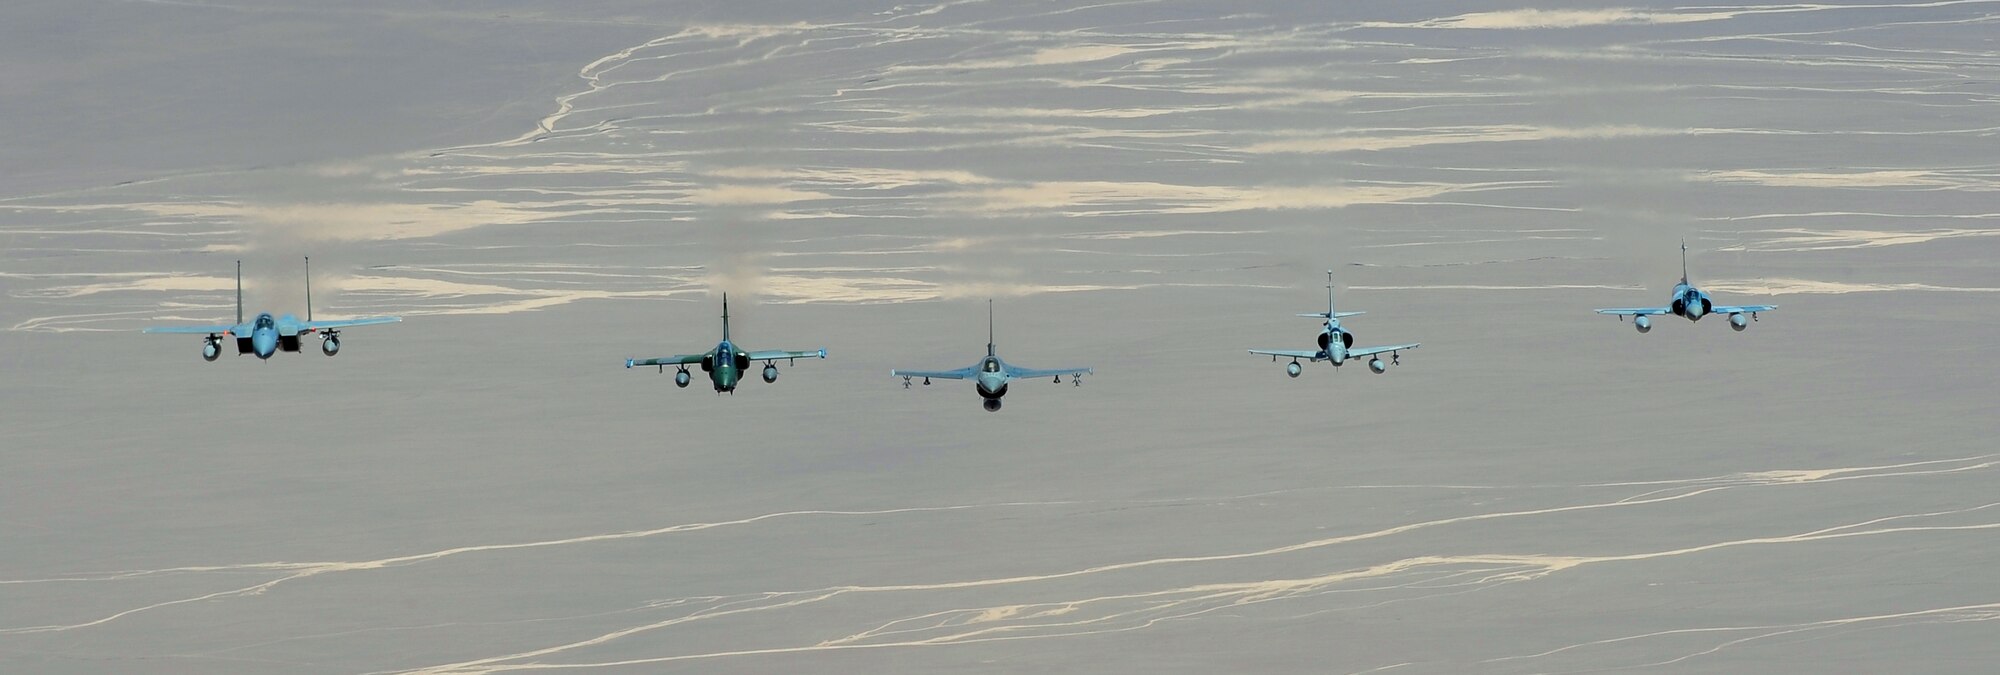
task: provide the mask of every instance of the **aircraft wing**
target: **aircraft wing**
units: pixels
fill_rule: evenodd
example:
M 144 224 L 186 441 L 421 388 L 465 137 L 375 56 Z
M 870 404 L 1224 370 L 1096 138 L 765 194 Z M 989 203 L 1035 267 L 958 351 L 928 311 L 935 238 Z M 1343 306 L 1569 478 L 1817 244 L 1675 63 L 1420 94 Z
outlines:
M 892 376 L 909 378 L 913 377 L 960 380 L 975 377 L 980 368 L 976 365 L 954 370 L 937 371 L 892 370 Z
M 678 355 L 670 357 L 639 359 L 627 359 L 626 367 L 653 365 L 659 366 L 670 365 L 687 365 L 700 363 L 708 354 L 695 354 L 691 355 Z
M 143 329 L 142 333 L 165 334 L 217 334 L 230 333 L 236 329 L 237 325 L 215 325 L 213 326 L 183 326 L 161 327 L 150 327 Z
M 1767 305 L 1726 306 L 1715 305 L 1711 307 L 1709 311 L 1713 314 L 1722 314 L 1745 313 L 1773 311 L 1777 306 Z
M 1276 357 L 1307 359 L 1316 361 L 1324 358 L 1322 352 L 1314 350 L 1268 350 L 1250 349 L 1248 353 L 1263 355 L 1270 355 Z
M 315 332 L 327 329 L 335 329 L 356 326 L 400 322 L 402 317 L 369 317 L 355 319 L 314 321 L 303 322 L 298 324 L 300 333 L 309 332 Z
M 1326 312 L 1314 313 L 1301 313 L 1297 314 L 1298 317 L 1327 319 L 1328 318 L 1341 318 L 1365 314 L 1365 311 L 1345 311 L 1343 312 L 1336 312 L 1329 316 Z
M 772 350 L 760 351 L 752 351 L 747 353 L 747 359 L 752 361 L 806 358 L 826 358 L 826 353 L 824 349 L 801 351 Z
M 1032 379 L 1065 375 L 1094 374 L 1093 369 L 1088 367 L 1080 368 L 1052 369 L 1039 369 L 1009 368 L 1007 372 L 1008 376 L 1015 379 Z
M 1673 313 L 1670 308 L 1613 308 L 1611 309 L 1600 309 L 1594 310 L 1600 314 L 1628 316 L 1647 315 L 1661 315 Z
M 1411 343 L 1407 344 L 1359 348 L 1347 350 L 1347 356 L 1350 358 L 1366 357 L 1385 352 L 1391 352 L 1409 349 L 1413 349 L 1419 347 L 1421 343 Z

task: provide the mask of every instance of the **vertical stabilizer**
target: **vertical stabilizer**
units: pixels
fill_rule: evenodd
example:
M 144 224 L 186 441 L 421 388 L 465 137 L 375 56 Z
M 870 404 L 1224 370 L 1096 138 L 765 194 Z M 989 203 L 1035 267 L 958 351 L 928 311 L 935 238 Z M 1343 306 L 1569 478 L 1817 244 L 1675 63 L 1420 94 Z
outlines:
M 304 258 L 306 279 L 305 282 L 305 290 L 307 317 L 308 322 L 313 321 L 313 316 L 311 292 L 310 259 L 308 255 Z
M 242 279 L 241 274 L 241 262 L 239 259 L 236 264 L 237 268 L 236 273 L 236 323 L 240 325 L 243 321 Z
M 1328 281 L 1327 286 L 1329 297 L 1329 301 L 1327 313 L 1327 317 L 1330 322 L 1336 318 L 1334 295 L 1334 291 L 1333 270 L 1327 270 Z
M 988 351 L 988 356 L 994 356 L 997 354 L 994 342 L 994 333 L 993 300 L 989 297 L 989 341 L 987 345 Z
M 1683 267 L 1683 273 L 1681 281 L 1684 284 L 1688 283 L 1689 276 L 1687 269 L 1687 248 L 1684 237 L 1681 242 L 1681 248 Z
M 723 340 L 726 341 L 730 340 L 729 314 L 727 296 L 726 291 L 723 294 L 723 312 L 722 316 L 723 326 Z

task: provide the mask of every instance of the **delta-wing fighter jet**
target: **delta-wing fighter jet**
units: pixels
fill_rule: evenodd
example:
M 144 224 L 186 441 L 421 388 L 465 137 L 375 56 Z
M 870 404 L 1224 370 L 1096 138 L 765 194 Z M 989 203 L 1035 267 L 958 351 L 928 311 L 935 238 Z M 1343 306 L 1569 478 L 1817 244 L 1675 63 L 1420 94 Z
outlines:
M 1250 349 L 1248 353 L 1271 356 L 1274 362 L 1280 358 L 1292 358 L 1286 368 L 1288 376 L 1296 378 L 1303 373 L 1300 358 L 1310 362 L 1327 361 L 1337 368 L 1349 359 L 1371 357 L 1368 364 L 1373 373 L 1383 374 L 1389 365 L 1400 365 L 1400 350 L 1419 348 L 1420 343 L 1413 343 L 1383 346 L 1354 348 L 1354 335 L 1342 327 L 1340 319 L 1365 313 L 1361 311 L 1337 312 L 1334 306 L 1333 272 L 1328 270 L 1328 309 L 1323 313 L 1301 313 L 1296 316 L 1323 319 L 1324 323 L 1317 340 L 1318 350 L 1270 350 Z M 1391 358 L 1387 365 L 1378 355 L 1387 352 Z
M 1683 239 L 1681 246 L 1683 266 L 1683 275 L 1673 290 L 1669 305 L 1665 307 L 1647 308 L 1619 308 L 1597 309 L 1596 313 L 1620 316 L 1621 322 L 1625 316 L 1632 316 L 1635 329 L 1641 333 L 1649 332 L 1652 326 L 1649 316 L 1670 314 L 1684 317 L 1691 322 L 1697 322 L 1704 316 L 1711 314 L 1727 314 L 1732 328 L 1737 331 L 1746 330 L 1749 322 L 1757 319 L 1759 313 L 1776 309 L 1775 305 L 1749 305 L 1737 306 L 1715 305 L 1707 293 L 1690 283 L 1687 268 L 1687 247 Z
M 237 355 L 253 354 L 261 360 L 270 358 L 275 352 L 299 352 L 303 337 L 316 334 L 322 339 L 321 352 L 327 356 L 334 356 L 340 351 L 340 329 L 356 326 L 398 322 L 401 317 L 373 317 L 343 320 L 317 321 L 313 319 L 308 256 L 306 260 L 306 321 L 300 321 L 292 315 L 275 316 L 269 313 L 260 313 L 247 322 L 243 314 L 241 261 L 237 261 L 236 300 L 236 324 L 226 325 L 154 327 L 144 329 L 144 333 L 177 334 L 206 334 L 201 354 L 206 361 L 216 361 L 223 352 L 225 340 L 233 340 Z
M 666 365 L 678 365 L 674 380 L 677 387 L 686 388 L 691 382 L 690 365 L 698 365 L 707 375 L 718 395 L 725 392 L 732 394 L 743 376 L 754 361 L 763 361 L 762 378 L 766 383 L 774 383 L 778 377 L 777 360 L 785 360 L 792 366 L 798 358 L 826 358 L 826 349 L 799 351 L 776 350 L 768 351 L 745 351 L 731 341 L 727 297 L 726 292 L 723 296 L 722 339 L 713 349 L 702 353 L 643 359 L 627 359 L 625 364 L 628 369 L 637 366 L 657 366 L 662 374 Z
M 922 378 L 922 385 L 931 385 L 931 379 L 974 380 L 976 393 L 983 399 L 982 405 L 988 412 L 996 412 L 1002 408 L 1001 399 L 1008 393 L 1010 381 L 1048 377 L 1055 383 L 1060 383 L 1063 375 L 1070 375 L 1073 386 L 1080 386 L 1080 377 L 1095 372 L 1089 367 L 1046 369 L 1029 369 L 1007 363 L 997 355 L 994 341 L 992 301 L 989 299 L 989 339 L 986 356 L 977 363 L 960 369 L 943 371 L 892 370 L 892 376 L 903 377 L 905 389 L 910 388 L 912 378 Z

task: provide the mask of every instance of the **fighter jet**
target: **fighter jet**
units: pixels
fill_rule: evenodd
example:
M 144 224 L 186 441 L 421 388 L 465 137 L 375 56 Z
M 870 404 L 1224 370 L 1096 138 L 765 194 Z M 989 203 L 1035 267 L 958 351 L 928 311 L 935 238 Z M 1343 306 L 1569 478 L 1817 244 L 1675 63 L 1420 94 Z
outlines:
M 241 261 L 237 261 L 236 302 L 236 323 L 232 325 L 156 327 L 145 328 L 144 333 L 177 334 L 206 334 L 201 354 L 205 360 L 213 363 L 222 353 L 225 338 L 233 338 L 237 355 L 253 354 L 260 359 L 268 359 L 277 351 L 296 352 L 301 351 L 301 339 L 317 333 L 322 340 L 321 352 L 330 358 L 340 351 L 340 329 L 355 326 L 399 322 L 401 317 L 374 317 L 346 320 L 314 321 L 311 303 L 309 261 L 307 256 L 306 308 L 308 317 L 303 322 L 292 315 L 274 316 L 269 313 L 260 313 L 247 323 L 243 318 Z
M 1683 239 L 1681 246 L 1683 266 L 1683 276 L 1673 290 L 1668 307 L 1650 308 L 1620 308 L 1596 309 L 1596 313 L 1620 316 L 1621 322 L 1624 316 L 1632 316 L 1635 329 L 1641 333 L 1648 333 L 1652 326 L 1649 316 L 1669 314 L 1682 316 L 1693 322 L 1699 321 L 1703 316 L 1711 314 L 1728 314 L 1731 327 L 1737 331 L 1746 330 L 1749 322 L 1757 319 L 1758 313 L 1777 309 L 1775 305 L 1760 305 L 1726 306 L 1713 304 L 1708 294 L 1690 283 L 1687 271 L 1687 247 Z
M 746 351 L 731 342 L 726 292 L 723 296 L 722 339 L 712 350 L 702 353 L 659 358 L 626 359 L 626 368 L 651 365 L 658 366 L 662 374 L 666 365 L 678 365 L 674 380 L 677 387 L 685 388 L 690 385 L 691 375 L 688 366 L 698 364 L 701 370 L 707 373 L 716 393 L 733 393 L 742 377 L 753 361 L 763 361 L 762 379 L 767 383 L 774 383 L 779 375 L 774 361 L 781 359 L 787 360 L 789 365 L 795 364 L 797 358 L 826 358 L 826 349 L 806 351 Z
M 1070 374 L 1073 386 L 1080 386 L 1080 378 L 1086 374 L 1093 374 L 1092 368 L 1026 369 L 1007 363 L 997 355 L 993 335 L 993 303 L 989 299 L 989 339 L 986 356 L 977 363 L 957 370 L 939 371 L 892 370 L 892 376 L 903 377 L 905 389 L 910 388 L 912 378 L 922 378 L 922 384 L 928 386 L 932 378 L 957 380 L 974 379 L 976 391 L 983 401 L 985 411 L 996 412 L 1002 408 L 1001 399 L 1007 394 L 1010 381 L 1050 377 L 1054 383 L 1060 383 L 1062 374 Z
M 1296 316 L 1323 319 L 1324 323 L 1317 340 L 1318 350 L 1270 350 L 1250 349 L 1248 353 L 1272 356 L 1274 362 L 1282 356 L 1293 359 L 1286 367 L 1288 376 L 1295 378 L 1302 374 L 1301 358 L 1313 362 L 1325 360 L 1337 368 L 1350 358 L 1371 357 L 1368 364 L 1373 373 L 1383 374 L 1389 364 L 1400 365 L 1400 350 L 1418 348 L 1420 343 L 1360 348 L 1353 348 L 1354 335 L 1341 327 L 1341 318 L 1363 314 L 1362 311 L 1336 312 L 1334 305 L 1333 271 L 1329 270 L 1327 288 L 1329 292 L 1328 309 L 1323 313 L 1301 313 Z M 1377 355 L 1386 352 L 1392 356 L 1387 365 Z

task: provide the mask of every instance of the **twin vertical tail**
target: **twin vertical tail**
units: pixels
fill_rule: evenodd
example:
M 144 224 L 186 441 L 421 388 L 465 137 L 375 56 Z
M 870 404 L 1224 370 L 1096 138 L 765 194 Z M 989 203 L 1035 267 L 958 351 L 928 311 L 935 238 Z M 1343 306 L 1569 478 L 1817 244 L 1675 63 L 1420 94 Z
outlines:
M 243 323 L 242 275 L 241 274 L 241 262 L 239 259 L 236 263 L 236 323 L 239 325 Z
M 308 255 L 304 258 L 305 264 L 305 294 L 306 298 L 307 322 L 313 321 L 313 317 L 311 293 L 310 259 Z

